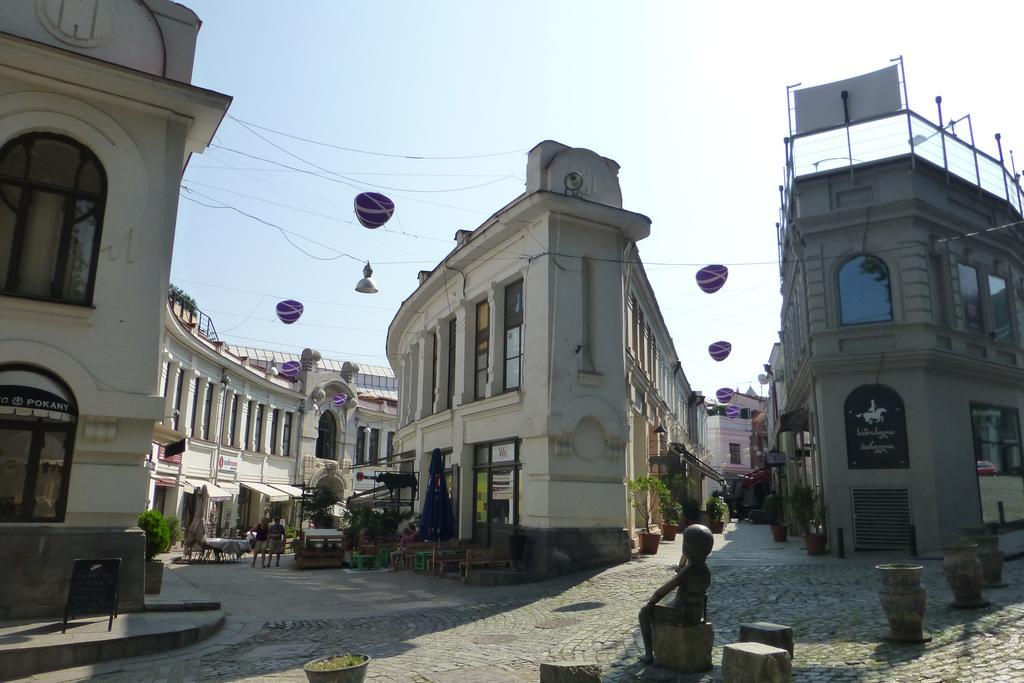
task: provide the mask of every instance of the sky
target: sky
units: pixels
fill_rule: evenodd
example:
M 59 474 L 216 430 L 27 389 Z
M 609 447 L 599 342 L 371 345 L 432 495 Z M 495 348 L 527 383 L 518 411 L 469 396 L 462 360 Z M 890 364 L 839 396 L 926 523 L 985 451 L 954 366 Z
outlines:
M 755 386 L 780 329 L 776 229 L 787 125 L 786 85 L 816 85 L 887 67 L 893 57 L 904 56 L 910 108 L 936 121 L 934 97 L 942 94 L 946 119 L 971 112 L 979 147 L 995 155 L 994 133 L 1002 132 L 1004 151 L 1024 146 L 1024 95 L 1018 85 L 1021 54 L 1009 30 L 1024 17 L 1017 3 L 976 2 L 945 9 L 933 3 L 858 3 L 839 13 L 828 3 L 716 3 L 575 1 L 543 2 L 301 2 L 185 0 L 202 19 L 192 83 L 234 96 L 229 114 L 206 153 L 193 157 L 183 178 L 171 279 L 193 296 L 227 342 L 296 352 L 310 346 L 333 358 L 386 366 L 385 331 L 401 301 L 415 289 L 418 270 L 432 269 L 452 247 L 456 229 L 471 229 L 523 191 L 527 150 L 545 138 L 592 150 L 619 162 L 624 207 L 652 218 L 651 236 L 638 245 L 684 370 L 694 390 Z M 355 223 L 351 204 L 358 191 L 379 190 L 394 199 L 397 212 L 384 229 L 369 231 Z M 719 262 L 731 268 L 727 285 L 713 296 L 702 293 L 693 280 L 698 267 Z M 289 327 L 275 320 L 274 305 L 284 298 L 302 300 L 307 309 L 299 322 Z M 372 263 L 379 294 L 354 292 L 365 260 Z M 713 362 L 706 348 L 717 339 L 733 342 L 730 358 Z M 279 132 L 336 146 L 309 144 Z

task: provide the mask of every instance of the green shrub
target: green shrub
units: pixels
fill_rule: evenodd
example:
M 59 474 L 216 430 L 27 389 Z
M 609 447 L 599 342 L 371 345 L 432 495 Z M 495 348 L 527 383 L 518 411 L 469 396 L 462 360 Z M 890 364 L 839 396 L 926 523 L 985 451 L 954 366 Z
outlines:
M 810 532 L 812 521 L 815 515 L 817 497 L 814 490 L 807 486 L 796 486 L 791 489 L 790 494 L 790 502 L 796 524 L 806 532 Z
M 166 520 L 158 510 L 149 510 L 140 514 L 137 521 L 138 526 L 146 533 L 146 546 L 145 553 L 147 561 L 153 560 L 158 554 L 166 551 L 170 546 L 171 535 L 169 526 Z
M 647 476 L 631 480 L 626 482 L 629 498 L 635 509 L 644 520 L 644 531 L 649 531 L 651 526 L 651 520 L 653 509 L 653 502 L 652 495 L 656 495 L 662 500 L 668 499 L 670 495 L 669 489 L 657 477 Z
M 671 524 L 678 525 L 682 515 L 682 506 L 676 501 L 670 498 L 663 498 L 660 502 L 661 515 L 664 522 Z
M 285 533 L 285 538 L 288 539 L 295 538 L 299 536 L 299 529 L 290 527 L 287 527 Z
M 770 494 L 765 499 L 763 505 L 765 511 L 769 516 L 771 523 L 776 524 L 780 523 L 783 517 L 785 501 L 782 495 L 776 494 Z
M 723 521 L 728 517 L 729 509 L 725 501 L 720 498 L 715 496 L 711 496 L 707 500 L 705 504 L 709 519 L 713 521 Z
M 181 541 L 181 529 L 179 521 L 176 517 L 170 516 L 166 516 L 165 519 L 169 527 L 170 535 L 170 544 L 173 545 Z

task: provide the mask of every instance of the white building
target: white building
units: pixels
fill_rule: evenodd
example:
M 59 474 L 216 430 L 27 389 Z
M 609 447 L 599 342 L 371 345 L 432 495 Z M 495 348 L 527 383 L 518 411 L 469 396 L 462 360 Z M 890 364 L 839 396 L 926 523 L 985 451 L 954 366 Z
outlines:
M 300 355 L 230 345 L 218 340 L 213 322 L 196 307 L 172 296 L 166 308 L 161 383 L 165 417 L 154 430 L 150 496 L 151 506 L 179 519 L 185 529 L 193 511 L 192 491 L 205 485 L 214 504 L 208 520 L 209 534 L 226 535 L 252 527 L 265 514 L 280 515 L 291 525 L 298 527 L 300 510 L 294 499 L 301 497 L 303 487 L 323 486 L 333 490 L 343 503 L 352 492 L 351 470 L 363 437 L 358 430 L 374 430 L 389 440 L 394 431 L 394 399 L 386 396 L 395 379 L 388 368 L 365 367 L 321 358 L 317 352 L 308 349 Z M 279 370 L 287 361 L 299 362 L 302 368 L 294 379 L 283 376 Z M 168 456 L 168 447 L 177 442 L 182 452 Z M 340 406 L 334 398 L 343 395 Z
M 188 8 L 170 1 L 69 3 L 8 0 L 0 13 L 0 378 L 0 536 L 6 559 L 0 566 L 0 619 L 59 614 L 64 608 L 73 557 L 121 557 L 120 610 L 142 609 L 144 535 L 134 524 L 146 505 L 147 470 L 143 466 L 150 447 L 153 421 L 163 419 L 164 401 L 158 397 L 158 363 L 162 324 L 162 303 L 168 284 L 180 176 L 191 154 L 203 152 L 228 108 L 230 97 L 190 85 L 199 20 Z
M 586 565 L 628 559 L 630 521 L 623 478 L 649 473 L 650 437 L 660 423 L 678 443 L 696 439 L 701 426 L 685 408 L 698 404 L 685 381 L 635 251 L 635 243 L 650 234 L 649 218 L 623 209 L 615 162 L 593 153 L 546 140 L 529 152 L 526 192 L 473 231 L 458 231 L 455 248 L 434 270 L 421 272 L 417 289 L 403 303 L 389 329 L 386 351 L 399 379 L 399 427 L 395 448 L 405 468 L 419 473 L 424 488 L 432 449 L 442 450 L 454 500 L 459 538 L 487 545 L 504 545 L 514 531 L 527 536 L 525 566 L 545 576 L 572 571 Z M 645 311 L 650 324 L 635 334 L 629 330 L 636 311 Z
M 722 492 L 729 498 L 743 496 L 745 486 L 749 481 L 748 476 L 764 466 L 764 454 L 755 442 L 754 420 L 763 419 L 767 409 L 767 401 L 756 394 L 751 386 L 744 392 L 736 391 L 727 405 L 710 406 L 708 420 L 708 445 L 712 454 L 712 466 L 724 476 L 726 489 Z M 734 406 L 738 410 L 736 417 L 729 417 L 725 412 L 728 406 Z

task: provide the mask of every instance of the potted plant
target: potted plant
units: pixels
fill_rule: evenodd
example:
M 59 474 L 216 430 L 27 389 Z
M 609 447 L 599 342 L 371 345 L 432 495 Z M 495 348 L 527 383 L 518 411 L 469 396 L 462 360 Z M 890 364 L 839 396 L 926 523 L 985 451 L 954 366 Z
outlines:
M 367 668 L 371 658 L 362 654 L 346 654 L 325 657 L 309 662 L 302 667 L 309 683 L 362 683 L 366 675 Z
M 158 510 L 149 510 L 140 514 L 137 521 L 138 527 L 145 532 L 146 541 L 145 548 L 145 556 L 144 589 L 146 594 L 159 594 L 161 590 L 164 566 L 161 561 L 155 559 L 157 555 L 167 550 L 170 546 L 170 529 L 166 520 Z
M 780 494 L 770 494 L 765 498 L 763 506 L 769 518 L 773 539 L 775 542 L 787 542 L 787 529 L 786 524 L 782 523 L 785 500 Z
M 804 530 L 804 537 L 805 547 L 808 555 L 826 554 L 826 535 L 822 532 L 825 509 L 814 490 L 807 486 L 798 486 L 791 489 L 790 500 L 793 514 L 797 525 Z
M 670 497 L 661 498 L 660 505 L 662 520 L 661 530 L 663 541 L 674 541 L 679 529 L 679 523 L 682 516 L 682 506 Z
M 668 498 L 670 494 L 666 486 L 657 477 L 647 476 L 627 481 L 627 488 L 631 504 L 644 521 L 643 531 L 638 531 L 639 549 L 640 554 L 656 554 L 660 543 L 661 535 L 651 532 L 651 526 L 654 501 L 653 496 Z
M 712 533 L 719 534 L 724 532 L 725 520 L 729 513 L 728 506 L 720 497 L 712 496 L 707 499 L 705 505 L 709 520 L 708 526 Z

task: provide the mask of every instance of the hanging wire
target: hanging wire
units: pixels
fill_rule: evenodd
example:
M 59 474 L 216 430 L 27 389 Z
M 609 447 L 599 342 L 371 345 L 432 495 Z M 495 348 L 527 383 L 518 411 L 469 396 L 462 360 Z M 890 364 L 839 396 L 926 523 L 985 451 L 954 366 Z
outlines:
M 455 188 L 429 190 L 393 187 L 370 183 L 335 172 L 321 166 L 301 156 L 270 140 L 245 124 L 239 122 L 248 131 L 271 146 L 287 155 L 320 171 L 342 179 L 365 187 L 393 191 L 420 193 L 427 194 L 457 192 L 481 188 L 501 182 L 509 178 L 515 179 L 516 176 L 508 175 L 489 181 L 473 185 Z
M 525 153 L 527 148 L 499 152 L 463 155 L 434 156 L 422 155 L 396 154 L 353 148 L 295 135 L 250 122 L 241 120 L 230 114 L 226 114 L 228 118 L 247 128 L 251 127 L 285 137 L 321 146 L 348 152 L 391 158 L 395 158 L 415 160 L 464 160 L 489 158 Z

